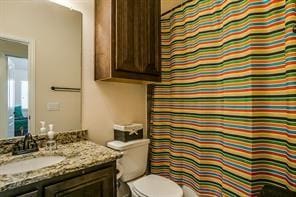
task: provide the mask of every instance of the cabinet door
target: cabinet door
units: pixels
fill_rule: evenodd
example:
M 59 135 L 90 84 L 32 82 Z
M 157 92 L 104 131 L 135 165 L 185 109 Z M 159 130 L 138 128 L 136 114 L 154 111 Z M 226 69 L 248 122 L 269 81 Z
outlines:
M 160 0 L 116 0 L 116 46 L 115 71 L 120 71 L 153 75 L 159 75 L 160 71 Z
M 94 172 L 77 177 L 45 187 L 45 197 L 101 197 L 112 197 L 116 195 L 116 188 L 113 174 L 114 172 L 112 167 Z
M 38 197 L 38 191 L 33 191 L 31 192 L 19 195 L 16 196 L 18 197 Z

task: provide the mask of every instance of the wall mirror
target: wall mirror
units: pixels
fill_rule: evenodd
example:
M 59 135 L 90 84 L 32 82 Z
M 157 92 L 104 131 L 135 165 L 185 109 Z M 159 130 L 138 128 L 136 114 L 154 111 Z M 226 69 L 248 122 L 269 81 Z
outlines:
M 48 0 L 1 0 L 0 3 L 0 138 L 12 137 L 25 135 L 28 132 L 38 134 L 40 130 L 40 121 L 45 121 L 54 125 L 54 131 L 81 129 L 81 63 L 82 41 L 82 13 L 57 4 Z

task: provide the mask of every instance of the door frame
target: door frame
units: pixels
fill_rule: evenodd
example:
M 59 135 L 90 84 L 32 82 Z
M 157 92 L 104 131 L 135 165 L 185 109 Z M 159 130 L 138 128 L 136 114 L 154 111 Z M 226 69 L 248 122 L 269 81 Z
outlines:
M 22 44 L 26 44 L 28 47 L 28 70 L 29 74 L 28 78 L 29 82 L 29 101 L 28 105 L 29 109 L 28 111 L 29 117 L 29 126 L 28 130 L 33 134 L 37 134 L 38 133 L 35 129 L 35 99 L 35 82 L 35 73 L 35 40 L 33 39 L 24 38 L 16 36 L 9 35 L 5 35 L 0 33 L 0 38 L 4 39 L 8 41 L 17 42 Z

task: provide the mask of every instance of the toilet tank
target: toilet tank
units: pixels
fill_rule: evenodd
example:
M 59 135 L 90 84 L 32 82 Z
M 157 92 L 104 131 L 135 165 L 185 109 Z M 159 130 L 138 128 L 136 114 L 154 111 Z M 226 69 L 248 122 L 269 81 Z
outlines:
M 142 139 L 140 140 L 136 140 L 128 142 L 114 141 L 108 142 L 107 145 L 108 147 L 118 151 L 123 152 L 123 156 L 122 158 L 118 160 L 118 162 L 121 166 L 123 171 L 121 179 L 124 182 L 126 182 L 136 178 L 144 174 L 146 170 L 147 165 L 148 149 L 150 140 L 148 139 Z

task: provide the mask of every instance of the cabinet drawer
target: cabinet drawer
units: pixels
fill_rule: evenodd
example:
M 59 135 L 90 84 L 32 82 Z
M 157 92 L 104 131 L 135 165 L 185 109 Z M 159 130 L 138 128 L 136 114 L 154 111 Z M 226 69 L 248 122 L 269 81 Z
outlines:
M 116 187 L 113 175 L 113 168 L 110 167 L 105 169 L 86 174 L 81 176 L 69 179 L 55 184 L 51 185 L 45 187 L 45 197 L 82 197 L 80 196 L 87 197 L 113 197 L 115 192 L 114 188 Z
M 27 193 L 19 195 L 16 196 L 19 197 L 38 197 L 38 191 L 36 191 L 38 190 Z

